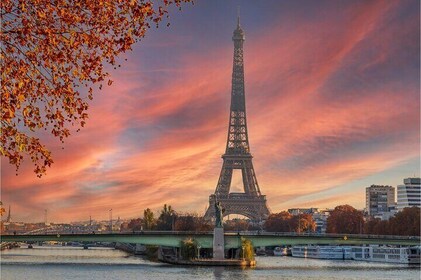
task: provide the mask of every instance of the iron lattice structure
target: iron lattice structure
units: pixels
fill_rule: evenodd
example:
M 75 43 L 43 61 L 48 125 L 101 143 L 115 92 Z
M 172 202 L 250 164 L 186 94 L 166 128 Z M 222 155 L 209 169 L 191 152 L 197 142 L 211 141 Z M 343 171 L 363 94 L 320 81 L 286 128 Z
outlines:
M 248 137 L 245 100 L 244 72 L 243 45 L 245 38 L 244 32 L 241 27 L 238 17 L 237 27 L 234 31 L 233 37 L 234 47 L 232 82 L 231 101 L 227 143 L 225 153 L 222 157 L 223 163 L 215 194 L 210 195 L 209 200 L 209 205 L 204 218 L 211 219 L 215 214 L 214 205 L 215 201 L 221 202 L 223 208 L 225 209 L 224 216 L 232 214 L 240 214 L 246 216 L 256 223 L 266 219 L 270 213 L 267 205 L 266 198 L 261 192 L 256 177 L 252 162 L 252 157 Z M 234 169 L 241 169 L 244 193 L 230 193 L 231 182 Z

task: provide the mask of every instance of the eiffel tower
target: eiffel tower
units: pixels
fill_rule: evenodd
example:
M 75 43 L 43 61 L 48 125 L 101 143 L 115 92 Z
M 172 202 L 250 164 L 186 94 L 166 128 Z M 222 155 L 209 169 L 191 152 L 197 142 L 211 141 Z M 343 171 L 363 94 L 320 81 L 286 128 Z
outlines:
M 232 81 L 231 101 L 227 143 L 225 154 L 222 155 L 223 161 L 222 169 L 220 175 L 215 192 L 216 193 L 209 196 L 209 206 L 205 214 L 205 218 L 210 219 L 215 215 L 214 205 L 216 201 L 221 203 L 223 208 L 225 209 L 224 216 L 232 214 L 240 214 L 249 218 L 254 222 L 260 222 L 265 219 L 270 213 L 267 204 L 265 195 L 262 195 L 258 184 L 252 162 L 252 158 L 248 138 L 246 118 L 244 75 L 243 46 L 245 39 L 244 32 L 240 25 L 240 20 L 238 16 L 237 21 L 237 27 L 233 32 L 234 51 Z M 235 169 L 241 170 L 244 190 L 244 193 L 230 193 L 230 189 L 233 171 Z

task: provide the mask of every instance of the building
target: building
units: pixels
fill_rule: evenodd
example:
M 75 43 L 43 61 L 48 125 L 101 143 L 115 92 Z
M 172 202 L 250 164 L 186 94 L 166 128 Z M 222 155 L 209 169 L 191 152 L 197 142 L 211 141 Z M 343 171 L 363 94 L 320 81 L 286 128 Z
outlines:
M 376 218 L 380 218 L 382 220 L 388 220 L 392 217 L 398 212 L 397 209 L 397 204 L 395 203 L 388 207 L 388 211 L 386 212 L 384 212 L 375 216 Z
M 368 215 L 381 218 L 386 213 L 390 212 L 391 207 L 393 207 L 395 203 L 395 188 L 391 186 L 376 185 L 372 185 L 366 188 L 366 210 Z
M 318 208 L 292 208 L 287 211 L 292 215 L 307 214 L 312 214 L 318 212 Z
M 333 210 L 325 209 L 320 209 L 316 212 L 312 212 L 312 217 L 314 221 L 316 224 L 316 233 L 325 234 L 326 232 L 327 226 L 327 222 L 328 218 L 330 215 L 330 211 L 332 211 Z
M 330 214 L 331 210 L 327 209 L 311 208 L 291 208 L 287 210 L 291 215 L 295 216 L 304 214 L 308 214 L 311 215 L 316 225 L 316 229 L 315 232 L 318 233 L 325 234 L 326 232 L 327 224 L 327 220 Z
M 403 180 L 404 184 L 405 185 L 398 185 L 397 188 L 397 210 L 400 211 L 404 209 L 402 208 L 415 206 L 417 207 L 421 207 L 421 185 L 420 183 L 421 179 L 419 178 L 407 178 Z

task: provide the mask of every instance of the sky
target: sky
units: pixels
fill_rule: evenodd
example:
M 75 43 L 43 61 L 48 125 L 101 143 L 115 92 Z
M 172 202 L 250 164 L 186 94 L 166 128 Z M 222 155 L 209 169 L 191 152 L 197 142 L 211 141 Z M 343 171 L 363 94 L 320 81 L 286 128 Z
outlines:
M 151 28 L 144 39 L 121 57 L 121 68 L 109 70 L 114 83 L 96 94 L 90 107 L 88 124 L 79 132 L 75 132 L 63 143 L 51 137 L 43 138 L 56 161 L 43 178 L 37 178 L 29 159 L 22 165 L 17 176 L 14 168 L 3 157 L 1 163 L 1 198 L 6 208 L 11 204 L 13 221 L 44 222 L 44 210 L 48 209 L 48 221 L 59 222 L 108 218 L 109 209 L 113 209 L 113 217 L 138 218 L 146 207 L 158 212 L 166 202 L 179 212 L 205 213 L 210 193 L 214 193 L 222 164 L 221 156 L 225 150 L 229 112 L 233 50 L 232 33 L 236 26 L 237 9 L 240 5 L 241 24 L 246 36 L 244 46 L 246 102 L 250 148 L 258 182 L 272 212 L 298 207 L 332 208 L 345 203 L 363 210 L 365 203 L 365 188 L 373 184 L 397 186 L 406 178 L 420 175 L 420 3 L 416 1 L 224 1 L 217 0 L 183 5 L 182 12 L 174 9 L 170 12 L 170 27 Z M 234 173 L 232 192 L 241 191 L 240 175 Z

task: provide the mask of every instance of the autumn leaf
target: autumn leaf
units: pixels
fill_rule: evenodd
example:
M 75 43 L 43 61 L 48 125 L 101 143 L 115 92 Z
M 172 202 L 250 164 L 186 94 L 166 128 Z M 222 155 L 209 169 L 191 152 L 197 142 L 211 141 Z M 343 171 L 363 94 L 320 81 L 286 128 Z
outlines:
M 180 6 L 183 2 L 192 2 L 188 0 L 165 0 L 161 2 L 150 0 L 137 1 L 131 0 L 78 1 L 55 0 L 1 0 L 1 27 L 0 31 L 1 49 L 0 65 L 2 70 L 1 97 L 1 153 L 17 170 L 25 157 L 29 157 L 33 162 L 36 175 L 40 177 L 53 162 L 50 151 L 40 141 L 35 134 L 41 127 L 62 141 L 71 135 L 69 127 L 85 126 L 87 118 L 88 102 L 93 99 L 92 84 L 98 84 L 99 90 L 106 79 L 108 86 L 112 84 L 109 73 L 104 70 L 107 63 L 116 66 L 116 59 L 121 53 L 132 49 L 132 45 L 144 37 L 151 23 L 161 22 L 170 5 Z M 14 139 L 18 136 L 22 142 L 17 145 Z

